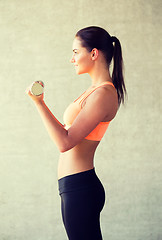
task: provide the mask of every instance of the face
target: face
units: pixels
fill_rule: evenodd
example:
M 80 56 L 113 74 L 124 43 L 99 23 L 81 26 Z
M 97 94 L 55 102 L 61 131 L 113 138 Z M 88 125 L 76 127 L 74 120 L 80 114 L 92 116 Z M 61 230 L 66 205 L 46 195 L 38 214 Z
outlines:
M 73 63 L 75 67 L 76 71 L 77 74 L 90 73 L 90 72 L 92 69 L 93 65 L 92 56 L 91 52 L 88 52 L 86 48 L 82 46 L 80 39 L 77 37 L 76 37 L 73 42 L 73 54 L 71 59 L 71 63 Z

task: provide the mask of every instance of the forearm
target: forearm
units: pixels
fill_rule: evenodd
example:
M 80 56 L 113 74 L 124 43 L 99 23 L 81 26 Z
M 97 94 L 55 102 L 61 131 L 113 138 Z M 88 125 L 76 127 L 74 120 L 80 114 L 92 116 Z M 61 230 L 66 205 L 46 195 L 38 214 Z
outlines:
M 68 146 L 70 141 L 68 135 L 68 131 L 64 129 L 63 125 L 57 120 L 49 109 L 44 102 L 44 101 L 40 102 L 35 102 L 35 105 L 40 115 L 47 130 L 50 136 L 55 143 L 59 150 L 62 152 L 66 151 L 67 147 L 68 148 L 70 147 Z

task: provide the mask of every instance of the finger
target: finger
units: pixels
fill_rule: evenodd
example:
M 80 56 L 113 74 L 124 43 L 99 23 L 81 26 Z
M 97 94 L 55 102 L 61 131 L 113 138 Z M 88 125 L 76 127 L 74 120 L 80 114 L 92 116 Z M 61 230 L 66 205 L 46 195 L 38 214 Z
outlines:
M 29 90 L 29 86 L 27 89 L 26 87 L 25 93 L 28 94 Z
M 32 96 L 32 94 L 30 90 L 30 87 L 28 87 L 25 92 L 27 93 L 25 94 L 29 94 L 27 95 Z

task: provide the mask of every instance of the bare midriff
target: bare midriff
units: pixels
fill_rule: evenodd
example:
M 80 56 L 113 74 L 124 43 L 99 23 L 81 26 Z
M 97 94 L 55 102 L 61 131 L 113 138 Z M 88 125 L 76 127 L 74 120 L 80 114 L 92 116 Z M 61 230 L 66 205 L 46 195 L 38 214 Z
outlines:
M 60 154 L 60 156 L 58 166 L 58 179 L 62 178 L 66 176 L 81 172 L 89 170 L 94 168 L 94 157 L 95 151 L 99 143 L 99 141 L 91 141 L 84 139 L 86 140 L 81 141 L 80 143 L 70 150 Z

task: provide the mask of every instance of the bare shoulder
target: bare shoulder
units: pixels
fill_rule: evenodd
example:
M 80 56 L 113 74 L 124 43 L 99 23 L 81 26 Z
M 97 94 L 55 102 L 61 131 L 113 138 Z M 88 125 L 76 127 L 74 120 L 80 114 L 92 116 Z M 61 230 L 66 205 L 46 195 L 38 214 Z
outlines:
M 97 89 L 90 95 L 89 96 L 86 100 L 85 104 L 94 106 L 95 104 L 95 109 L 99 111 L 103 110 L 106 114 L 104 121 L 109 121 L 114 118 L 118 109 L 118 98 L 116 89 L 112 86 L 108 85 L 101 87 Z
M 117 100 L 117 92 L 116 90 L 113 86 L 109 85 L 105 85 L 107 86 L 103 86 L 97 89 L 96 90 L 94 93 L 94 97 L 96 94 L 96 97 L 103 98 L 104 101 L 104 99 L 107 100 L 109 99 L 110 100 L 112 99 L 113 101 Z
M 104 105 L 108 105 L 110 104 L 116 106 L 114 105 L 118 105 L 118 98 L 116 89 L 113 86 L 109 85 L 105 85 L 107 86 L 103 86 L 97 89 L 89 96 L 87 100 L 90 101 L 94 101 L 99 103 L 100 104 L 107 103 Z

